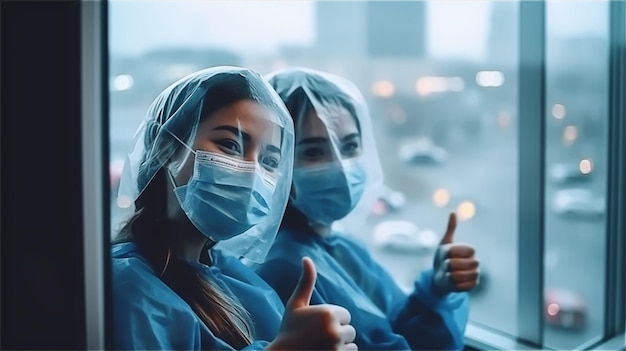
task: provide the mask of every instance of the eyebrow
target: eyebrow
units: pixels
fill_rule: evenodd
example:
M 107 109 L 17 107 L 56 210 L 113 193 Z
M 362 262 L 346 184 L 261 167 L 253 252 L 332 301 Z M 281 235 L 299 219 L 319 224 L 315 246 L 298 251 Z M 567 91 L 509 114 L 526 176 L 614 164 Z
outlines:
M 328 142 L 328 138 L 324 137 L 310 137 L 312 138 L 308 138 L 298 141 L 296 145 L 311 144 L 324 143 Z M 341 138 L 340 141 L 343 143 L 359 137 L 359 133 L 353 133 L 348 135 Z
M 322 137 L 313 137 L 309 138 L 303 139 L 297 142 L 297 145 L 307 144 L 311 144 L 324 143 L 328 142 L 328 138 Z
M 341 138 L 341 142 L 345 142 L 350 140 L 352 139 L 359 138 L 359 133 L 353 133 L 351 134 L 350 134 Z
M 222 125 L 212 129 L 213 130 L 225 130 L 230 132 L 237 136 L 242 135 L 244 141 L 251 141 L 251 136 L 247 133 L 242 131 L 238 128 L 231 126 L 226 125 Z M 274 145 L 265 145 L 266 151 L 267 151 L 280 154 L 281 152 L 280 148 L 278 146 Z
M 242 136 L 244 141 L 251 141 L 252 138 L 251 138 L 250 134 L 246 133 L 239 129 L 239 128 L 227 125 L 221 125 L 223 126 L 219 126 L 212 129 L 213 131 L 218 130 L 225 130 L 230 132 L 237 136 Z
M 280 148 L 274 145 L 266 145 L 266 150 L 273 153 L 277 153 L 280 154 Z

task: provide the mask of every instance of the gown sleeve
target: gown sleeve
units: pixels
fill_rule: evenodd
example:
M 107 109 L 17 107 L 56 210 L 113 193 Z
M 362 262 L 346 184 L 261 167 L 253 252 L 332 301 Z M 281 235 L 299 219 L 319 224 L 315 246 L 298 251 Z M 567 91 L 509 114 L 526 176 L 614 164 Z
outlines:
M 332 244 L 335 258 L 350 274 L 357 284 L 386 315 L 393 327 L 394 331 L 404 336 L 413 350 L 422 349 L 432 350 L 437 349 L 453 350 L 464 349 L 464 334 L 469 312 L 469 299 L 467 293 L 451 293 L 440 298 L 433 293 L 432 282 L 433 270 L 429 269 L 421 273 L 414 283 L 414 290 L 407 296 L 400 288 L 388 272 L 373 259 L 365 247 L 354 239 L 338 234 Z

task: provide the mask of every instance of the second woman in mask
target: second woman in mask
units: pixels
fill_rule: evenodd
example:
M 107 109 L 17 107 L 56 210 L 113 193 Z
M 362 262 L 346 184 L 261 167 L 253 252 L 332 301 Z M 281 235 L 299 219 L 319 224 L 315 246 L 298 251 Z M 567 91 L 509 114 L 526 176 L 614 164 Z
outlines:
M 286 300 L 298 280 L 300 258 L 308 255 L 315 261 L 318 271 L 318 278 L 311 303 L 330 303 L 342 305 L 351 312 L 353 325 L 357 331 L 356 342 L 359 348 L 371 350 L 432 349 L 462 349 L 464 331 L 468 315 L 468 296 L 463 292 L 472 288 L 478 280 L 477 263 L 472 247 L 451 243 L 456 220 L 451 214 L 449 227 L 436 256 L 433 269 L 425 271 L 415 282 L 415 290 L 407 296 L 380 265 L 374 261 L 362 244 L 332 230 L 333 223 L 349 215 L 361 221 L 365 220 L 364 213 L 383 180 L 367 106 L 357 88 L 350 82 L 340 77 L 310 69 L 294 68 L 268 75 L 268 80 L 284 101 L 294 121 L 295 129 L 295 155 L 293 179 L 290 199 L 276 240 L 265 263 L 257 268 L 257 272 Z

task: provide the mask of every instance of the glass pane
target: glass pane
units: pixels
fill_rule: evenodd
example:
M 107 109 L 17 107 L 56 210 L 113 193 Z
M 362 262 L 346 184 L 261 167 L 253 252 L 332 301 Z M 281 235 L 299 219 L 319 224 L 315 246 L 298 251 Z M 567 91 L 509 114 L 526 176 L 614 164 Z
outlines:
M 413 2 L 329 1 L 212 1 L 174 2 L 145 2 L 111 1 L 110 6 L 111 96 L 111 171 L 116 179 L 120 163 L 130 146 L 130 138 L 155 95 L 175 80 L 195 70 L 217 64 L 243 65 L 264 73 L 289 65 L 305 66 L 331 72 L 352 80 L 362 91 L 370 105 L 379 149 L 389 190 L 373 209 L 365 230 L 359 233 L 374 255 L 404 287 L 422 270 L 432 266 L 433 230 L 435 244 L 445 229 L 448 212 L 457 211 L 459 218 L 456 240 L 473 244 L 481 261 L 482 283 L 472 294 L 471 320 L 513 335 L 516 329 L 517 254 L 517 95 L 518 1 Z M 377 233 L 394 230 L 394 221 L 412 222 L 419 230 L 417 237 L 407 233 L 381 238 Z M 113 224 L 119 223 L 129 211 L 120 208 L 130 203 L 112 203 Z
M 547 346 L 559 349 L 570 349 L 603 334 L 605 279 L 605 256 L 606 234 L 605 226 L 607 162 L 608 89 L 609 85 L 608 36 L 609 10 L 608 1 L 594 1 L 580 2 L 548 1 L 546 11 L 546 76 L 546 138 L 545 289 L 545 342 Z
M 498 1 L 432 2 L 424 3 L 425 43 L 424 57 L 406 59 L 396 56 L 383 60 L 370 58 L 369 75 L 354 73 L 355 79 L 361 76 L 362 88 L 368 94 L 373 116 L 379 116 L 378 145 L 389 190 L 373 210 L 369 223 L 373 230 L 368 239 L 372 252 L 408 290 L 419 271 L 432 266 L 432 248 L 428 233 L 433 231 L 439 235 L 444 231 L 448 213 L 455 210 L 460 218 L 456 239 L 474 245 L 481 263 L 481 284 L 472 293 L 470 316 L 472 321 L 512 334 L 516 333 L 517 251 L 517 135 L 518 3 Z M 395 221 L 406 221 L 416 225 L 418 234 L 412 243 L 401 236 L 407 227 Z M 382 89 L 384 82 L 391 82 L 395 88 L 391 97 Z M 386 17 L 381 19 L 385 26 L 397 25 Z M 404 43 L 395 38 L 385 38 L 400 46 Z M 398 13 L 408 11 L 397 8 Z

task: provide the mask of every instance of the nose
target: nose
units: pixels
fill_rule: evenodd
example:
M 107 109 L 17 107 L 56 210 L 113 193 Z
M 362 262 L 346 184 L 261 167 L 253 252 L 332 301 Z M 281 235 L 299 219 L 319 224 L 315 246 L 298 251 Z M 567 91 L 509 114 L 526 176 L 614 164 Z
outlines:
M 245 161 L 254 162 L 259 162 L 261 155 L 261 149 L 255 146 L 249 146 L 245 151 L 244 155 L 244 159 Z

